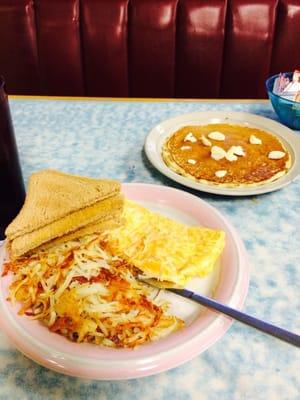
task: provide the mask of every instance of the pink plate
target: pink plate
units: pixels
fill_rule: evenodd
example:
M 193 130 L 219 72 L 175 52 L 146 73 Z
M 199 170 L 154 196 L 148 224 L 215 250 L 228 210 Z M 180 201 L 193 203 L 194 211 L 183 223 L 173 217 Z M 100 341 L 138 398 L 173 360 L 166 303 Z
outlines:
M 232 323 L 231 319 L 215 312 L 203 308 L 173 294 L 168 300 L 175 305 L 175 309 L 182 310 L 186 323 L 186 327 L 164 339 L 140 347 L 135 350 L 123 349 L 111 349 L 89 344 L 74 344 L 58 334 L 52 333 L 38 322 L 17 315 L 17 309 L 6 301 L 11 276 L 1 277 L 0 304 L 0 310 L 1 314 L 0 323 L 1 328 L 19 350 L 31 359 L 44 366 L 64 374 L 90 379 L 113 380 L 136 378 L 155 374 L 177 366 L 189 360 L 204 351 L 218 340 L 225 333 Z M 146 184 L 133 183 L 123 185 L 123 192 L 127 198 L 140 202 L 150 208 L 187 223 L 198 224 L 205 226 L 224 230 L 226 234 L 226 246 L 221 258 L 221 266 L 218 278 L 218 284 L 214 292 L 214 298 L 239 310 L 242 306 L 248 289 L 249 267 L 244 246 L 238 234 L 228 221 L 213 207 L 204 201 L 186 192 L 168 187 Z M 206 294 L 213 290 L 213 280 L 204 279 L 205 284 L 199 283 L 198 292 Z M 2 247 L 0 251 L 0 265 L 5 255 Z M 197 287 L 193 286 L 193 290 L 197 291 Z

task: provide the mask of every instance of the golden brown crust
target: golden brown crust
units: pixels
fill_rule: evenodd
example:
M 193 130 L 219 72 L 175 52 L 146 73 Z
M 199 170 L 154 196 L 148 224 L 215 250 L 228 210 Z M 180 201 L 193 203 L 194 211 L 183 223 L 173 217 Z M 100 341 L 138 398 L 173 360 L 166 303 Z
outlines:
M 273 181 L 286 173 L 291 166 L 291 157 L 288 151 L 278 138 L 267 132 L 257 129 L 244 126 L 225 124 L 211 124 L 200 126 L 186 126 L 171 135 L 165 142 L 162 148 L 162 156 L 167 166 L 179 174 L 201 183 L 226 187 L 245 187 L 261 185 Z M 245 156 L 239 156 L 236 161 L 229 161 L 225 158 L 220 160 L 216 160 L 211 157 L 211 147 L 203 144 L 201 140 L 201 136 L 205 136 L 211 142 L 212 146 L 217 146 L 222 148 L 227 152 L 231 146 L 241 146 L 245 152 Z M 225 141 L 217 141 L 207 137 L 211 131 L 222 132 L 225 136 Z M 276 160 L 268 158 L 268 154 L 272 151 L 281 151 L 285 152 L 285 157 Z M 251 134 L 262 140 L 262 144 L 251 144 L 249 140 Z M 183 140 L 190 131 L 197 140 L 195 143 Z M 226 176 L 219 178 L 214 173 L 221 170 L 226 171 Z M 195 164 L 188 164 L 189 159 L 196 160 Z M 189 146 L 190 149 L 181 150 L 181 146 Z
M 112 218 L 105 220 L 101 220 L 85 226 L 75 231 L 62 236 L 63 237 L 56 238 L 37 248 L 35 251 L 51 249 L 54 246 L 64 243 L 68 241 L 76 239 L 81 237 L 87 235 L 104 232 L 104 231 L 114 229 L 120 226 L 122 222 L 122 220 L 119 215 L 112 216 Z
M 16 258 L 27 253 L 27 252 L 40 246 L 45 243 L 74 231 L 80 228 L 97 221 L 110 219 L 112 216 L 118 218 L 121 216 L 124 200 L 122 195 L 118 195 L 98 202 L 90 206 L 72 213 L 62 218 L 33 231 L 13 239 L 10 244 L 10 254 L 12 258 Z
M 31 232 L 59 219 L 64 217 L 73 212 L 84 208 L 101 200 L 114 196 L 120 192 L 120 183 L 114 180 L 96 179 L 72 175 L 52 170 L 43 170 L 35 173 L 30 177 L 28 191 L 25 202 L 19 214 L 6 229 L 6 236 L 11 240 L 20 236 Z

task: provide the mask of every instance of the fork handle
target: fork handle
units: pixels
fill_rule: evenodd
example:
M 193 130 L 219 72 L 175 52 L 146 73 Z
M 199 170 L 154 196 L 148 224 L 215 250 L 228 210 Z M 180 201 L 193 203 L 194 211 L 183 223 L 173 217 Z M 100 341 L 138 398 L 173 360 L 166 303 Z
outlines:
M 231 317 L 241 322 L 280 339 L 293 345 L 300 348 L 300 335 L 294 333 L 272 324 L 262 320 L 254 317 L 225 305 L 214 300 L 198 294 L 186 289 L 169 289 L 169 291 L 189 299 L 193 300 L 198 303 L 205 306 L 218 311 Z

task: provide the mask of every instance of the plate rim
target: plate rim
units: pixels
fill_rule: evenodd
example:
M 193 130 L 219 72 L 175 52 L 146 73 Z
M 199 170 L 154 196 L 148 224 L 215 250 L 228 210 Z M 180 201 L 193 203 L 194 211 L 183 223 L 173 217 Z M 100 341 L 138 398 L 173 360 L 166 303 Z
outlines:
M 161 173 L 170 179 L 184 186 L 200 191 L 217 195 L 234 196 L 248 196 L 268 193 L 282 188 L 296 180 L 300 175 L 300 160 L 299 156 L 300 150 L 300 139 L 294 131 L 278 122 L 269 118 L 256 114 L 237 111 L 209 110 L 207 111 L 197 111 L 185 114 L 178 115 L 160 122 L 153 127 L 148 133 L 144 142 L 144 150 L 147 157 L 151 164 Z M 162 141 L 178 128 L 187 124 L 188 120 L 196 118 L 207 123 L 214 119 L 228 120 L 237 123 L 238 122 L 262 128 L 286 142 L 292 150 L 292 157 L 294 158 L 293 165 L 285 175 L 272 182 L 248 188 L 229 188 L 197 182 L 187 177 L 182 176 L 167 167 L 161 156 L 161 146 L 159 146 L 158 141 Z M 171 133 L 167 131 L 172 126 Z M 164 133 L 161 131 L 167 129 Z
M 44 366 L 58 372 L 73 376 L 103 380 L 114 380 L 129 379 L 152 375 L 175 367 L 189 360 L 204 351 L 222 337 L 232 324 L 232 320 L 218 313 L 211 323 L 202 330 L 199 334 L 192 337 L 187 342 L 184 342 L 172 349 L 168 349 L 165 353 L 175 358 L 173 362 L 166 366 L 166 359 L 160 365 L 152 366 L 143 370 L 140 364 L 143 363 L 143 358 L 130 360 L 135 364 L 133 373 L 126 374 L 122 373 L 115 375 L 111 373 L 106 374 L 98 371 L 97 366 L 100 360 L 95 360 L 94 365 L 89 365 L 90 369 L 89 372 L 81 371 L 79 366 L 75 372 L 74 366 L 70 365 L 71 357 L 67 360 L 61 363 L 57 362 L 63 355 L 56 350 L 52 352 L 52 359 L 48 356 L 52 349 L 46 344 L 41 347 L 48 347 L 49 353 L 43 349 L 35 352 L 27 346 L 17 337 L 13 337 L 13 341 L 18 350 L 31 359 Z M 234 242 L 238 249 L 239 260 L 238 269 L 239 279 L 243 280 L 243 290 L 239 295 L 238 302 L 235 306 L 240 309 L 243 304 L 247 294 L 249 285 L 249 265 L 245 248 L 241 239 L 235 229 L 223 214 L 213 206 L 196 196 L 182 190 L 162 185 L 142 183 L 125 183 L 124 186 L 141 188 L 143 186 L 147 189 L 155 187 L 163 191 L 167 191 L 178 192 L 179 195 L 190 197 L 207 207 L 219 218 L 225 223 L 226 227 L 232 231 Z M 206 344 L 200 351 L 195 350 L 194 346 L 199 346 L 203 340 L 203 334 L 207 334 L 212 330 L 212 338 L 211 343 Z M 5 333 L 10 332 L 12 328 L 7 321 L 2 323 L 2 328 Z M 230 304 L 237 291 L 237 285 L 236 283 L 234 289 L 226 304 Z M 181 350 L 185 349 L 185 355 L 176 358 L 173 352 L 181 353 L 177 349 Z M 1 297 L 0 306 L 0 310 L 9 315 L 8 309 L 3 309 Z M 118 363 L 128 363 L 128 360 L 119 360 Z M 79 360 L 75 355 L 72 362 Z M 241 269 L 242 265 L 244 268 L 243 275 Z M 112 365 L 116 362 L 113 359 Z M 158 353 L 158 356 L 163 353 Z M 30 336 L 28 332 L 25 333 Z

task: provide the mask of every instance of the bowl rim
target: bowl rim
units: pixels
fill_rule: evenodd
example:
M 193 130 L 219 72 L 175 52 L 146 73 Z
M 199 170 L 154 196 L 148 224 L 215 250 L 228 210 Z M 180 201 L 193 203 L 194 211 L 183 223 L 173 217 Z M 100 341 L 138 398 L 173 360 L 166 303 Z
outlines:
M 277 94 L 276 94 L 271 90 L 269 90 L 268 85 L 267 87 L 269 81 L 274 78 L 278 77 L 281 74 L 279 73 L 277 74 L 275 74 L 266 79 L 265 84 L 267 91 L 267 92 L 272 94 L 272 95 L 289 104 L 289 103 L 292 105 L 298 105 L 298 103 L 300 108 L 300 102 L 298 102 L 291 100 L 285 98 Z M 294 73 L 290 71 L 288 72 L 283 72 L 283 74 L 292 74 Z

